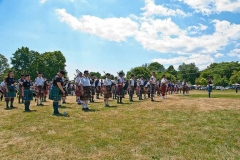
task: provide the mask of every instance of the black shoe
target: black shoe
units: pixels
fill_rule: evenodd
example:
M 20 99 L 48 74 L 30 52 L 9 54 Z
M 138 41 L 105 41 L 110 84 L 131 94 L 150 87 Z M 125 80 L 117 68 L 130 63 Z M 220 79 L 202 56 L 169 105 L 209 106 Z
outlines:
M 66 102 L 61 102 L 64 104 L 66 104 Z
M 123 104 L 123 102 L 118 102 L 121 104 Z
M 44 106 L 44 104 L 39 104 L 40 106 Z
M 9 107 L 12 109 L 17 107 L 11 106 Z
M 154 102 L 154 100 L 150 100 L 153 102 Z
M 87 109 L 87 111 L 91 109 L 87 108 L 85 108 L 86 111 Z
M 61 115 L 61 113 L 57 112 L 55 113 L 52 114 L 54 115 Z
M 5 109 L 6 110 L 10 110 L 10 107 L 7 106 Z
M 29 110 L 25 110 L 25 112 L 31 112 L 30 108 Z
M 85 111 L 85 108 L 82 108 L 83 111 Z

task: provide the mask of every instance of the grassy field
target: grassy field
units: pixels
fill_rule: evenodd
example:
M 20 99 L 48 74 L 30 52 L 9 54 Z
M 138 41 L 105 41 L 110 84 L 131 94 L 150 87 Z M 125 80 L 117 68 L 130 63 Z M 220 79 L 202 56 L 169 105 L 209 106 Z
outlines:
M 113 101 L 110 102 L 111 107 L 107 108 L 103 106 L 103 98 L 90 105 L 92 112 L 83 112 L 80 106 L 76 105 L 74 101 L 75 97 L 67 97 L 69 103 L 60 108 L 61 112 L 66 111 L 70 117 L 58 117 L 52 115 L 52 108 L 49 102 L 45 103 L 45 107 L 38 107 L 31 104 L 30 108 L 37 111 L 28 113 L 23 112 L 23 105 L 14 104 L 19 108 L 11 110 L 4 110 L 5 102 L 0 102 L 1 109 L 0 110 L 0 159 L 21 159 L 25 160 L 32 159 L 108 159 L 147 159 L 145 160 L 169 159 L 240 159 L 240 93 L 236 94 L 233 90 L 229 91 L 213 91 L 213 98 L 207 98 L 207 92 L 203 91 L 191 91 L 189 95 L 185 96 L 179 95 L 168 95 L 166 100 L 162 101 L 160 97 L 156 98 L 156 102 L 150 102 L 149 99 L 139 102 L 135 96 L 135 102 L 128 103 L 128 99 L 124 99 L 125 104 L 120 105 Z

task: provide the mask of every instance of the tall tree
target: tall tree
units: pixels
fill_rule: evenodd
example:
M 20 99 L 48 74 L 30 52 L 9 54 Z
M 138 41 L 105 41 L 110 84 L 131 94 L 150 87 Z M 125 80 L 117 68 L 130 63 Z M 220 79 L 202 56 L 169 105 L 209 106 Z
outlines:
M 91 72 L 90 71 L 89 76 L 93 75 L 95 78 L 101 78 L 101 76 L 102 78 L 101 73 L 97 72 Z
M 4 77 L 5 79 L 5 74 L 7 70 L 9 67 L 8 60 L 4 55 L 0 54 L 0 82 Z
M 167 72 L 175 76 L 177 76 L 177 72 L 174 67 L 175 66 L 171 65 L 166 69 L 166 73 Z
M 65 70 L 66 64 L 66 60 L 64 56 L 61 52 L 62 51 L 55 51 L 53 52 L 46 52 L 42 54 L 39 62 L 39 66 L 38 71 L 43 73 L 44 77 L 45 77 L 50 80 L 55 76 L 59 69 L 64 70 Z M 67 77 L 67 74 L 66 75 Z
M 235 83 L 239 84 L 240 82 L 240 71 L 234 71 L 231 77 L 230 78 L 230 84 L 237 84 Z
M 152 62 L 154 63 L 150 63 L 148 67 L 148 68 L 152 73 L 152 71 L 159 72 L 164 72 L 165 70 L 164 66 L 161 64 L 157 62 Z
M 23 48 L 18 48 L 16 52 L 14 54 L 13 52 L 13 57 L 11 59 L 12 68 L 14 72 L 15 76 L 15 78 L 19 78 L 21 74 L 27 74 L 27 73 L 32 77 L 36 76 L 36 73 L 38 69 L 38 63 L 40 58 L 40 54 L 38 52 L 34 51 L 30 51 L 28 47 L 21 47 Z
M 187 82 L 193 84 L 195 84 L 195 79 L 199 77 L 200 73 L 199 72 L 199 68 L 194 64 L 196 63 L 185 64 L 184 62 L 183 64 L 179 66 L 178 71 L 178 79 L 179 77 L 182 81 L 182 79 L 186 79 Z
M 144 67 L 136 67 L 134 68 L 130 71 L 127 72 L 127 78 L 129 79 L 132 73 L 135 77 L 136 78 L 138 78 L 142 76 L 145 78 L 148 78 L 146 79 L 150 78 L 151 74 L 150 70 L 148 68 Z

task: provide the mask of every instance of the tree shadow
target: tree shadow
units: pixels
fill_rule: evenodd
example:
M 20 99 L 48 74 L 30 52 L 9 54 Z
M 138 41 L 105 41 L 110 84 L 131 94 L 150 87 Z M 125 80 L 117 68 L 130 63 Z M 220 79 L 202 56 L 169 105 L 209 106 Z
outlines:
M 33 110 L 27 111 L 24 110 L 23 112 L 25 113 L 36 112 L 37 112 L 37 110 Z
M 62 106 L 58 106 L 58 108 L 70 108 L 72 107 Z

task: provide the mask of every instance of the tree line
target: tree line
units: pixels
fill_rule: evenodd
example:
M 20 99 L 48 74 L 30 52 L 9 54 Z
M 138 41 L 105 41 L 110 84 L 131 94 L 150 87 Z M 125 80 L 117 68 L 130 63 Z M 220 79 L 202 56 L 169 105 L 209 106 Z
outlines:
M 212 78 L 215 86 L 225 86 L 237 83 L 240 83 L 240 64 L 237 60 L 236 62 L 228 62 L 214 63 L 210 64 L 207 68 L 201 71 L 200 72 L 199 68 L 193 63 L 188 64 L 182 63 L 176 70 L 172 64 L 166 69 L 161 63 L 155 62 L 149 64 L 147 63 L 140 66 L 135 67 L 126 72 L 126 78 L 129 79 L 133 73 L 136 78 L 143 77 L 146 79 L 151 76 L 151 72 L 156 71 L 157 79 L 161 79 L 162 75 L 166 75 L 167 79 L 174 82 L 178 81 L 182 81 L 184 78 L 190 84 L 203 85 L 207 85 L 209 76 Z M 56 71 L 60 69 L 65 71 L 66 63 L 66 59 L 63 54 L 59 51 L 48 52 L 40 53 L 36 51 L 31 50 L 27 47 L 23 47 L 17 49 L 12 55 L 10 59 L 10 63 L 8 63 L 8 59 L 3 55 L 0 54 L 0 78 L 2 79 L 6 77 L 9 70 L 13 70 L 16 78 L 21 77 L 21 74 L 28 74 L 32 77 L 36 77 L 38 72 L 42 72 L 45 77 L 50 80 L 56 75 Z M 90 75 L 92 75 L 96 78 L 104 79 L 107 77 L 98 72 L 90 72 Z M 114 75 L 111 75 L 110 79 L 114 79 Z
M 0 78 L 2 79 L 6 77 L 8 73 L 9 69 L 13 71 L 16 78 L 20 78 L 21 75 L 29 74 L 32 77 L 36 77 L 38 73 L 38 72 L 42 72 L 44 77 L 50 80 L 54 77 L 59 69 L 64 70 L 65 70 L 66 64 L 66 60 L 64 56 L 61 52 L 62 51 L 45 52 L 41 54 L 42 53 L 36 52 L 38 51 L 31 50 L 27 47 L 21 47 L 23 48 L 18 48 L 12 55 L 10 59 L 10 64 L 8 63 L 8 59 L 3 55 L 0 54 Z M 11 63 L 11 67 L 10 69 L 10 65 Z

